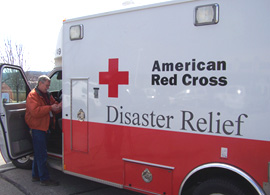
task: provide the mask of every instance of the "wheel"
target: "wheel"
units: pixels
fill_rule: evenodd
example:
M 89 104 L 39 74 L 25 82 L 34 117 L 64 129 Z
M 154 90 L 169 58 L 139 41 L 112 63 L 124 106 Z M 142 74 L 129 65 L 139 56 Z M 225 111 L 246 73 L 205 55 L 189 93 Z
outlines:
M 31 169 L 32 167 L 32 161 L 29 155 L 27 156 L 26 156 L 16 160 L 13 160 L 12 163 L 18 168 L 27 169 Z
M 209 179 L 203 182 L 194 189 L 193 195 L 244 195 L 246 194 L 240 187 L 234 180 L 232 180 L 224 178 L 215 178 L 213 179 Z

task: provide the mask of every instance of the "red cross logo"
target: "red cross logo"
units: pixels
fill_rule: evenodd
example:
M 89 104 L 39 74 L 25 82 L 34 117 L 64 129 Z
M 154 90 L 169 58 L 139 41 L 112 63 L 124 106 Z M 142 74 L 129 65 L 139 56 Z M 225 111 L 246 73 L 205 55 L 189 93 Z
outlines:
M 109 71 L 107 72 L 99 72 L 99 84 L 107 84 L 108 86 L 108 96 L 111 97 L 117 98 L 118 96 L 118 85 L 125 85 L 129 84 L 129 72 L 127 71 L 118 71 L 118 58 L 114 59 L 109 59 Z

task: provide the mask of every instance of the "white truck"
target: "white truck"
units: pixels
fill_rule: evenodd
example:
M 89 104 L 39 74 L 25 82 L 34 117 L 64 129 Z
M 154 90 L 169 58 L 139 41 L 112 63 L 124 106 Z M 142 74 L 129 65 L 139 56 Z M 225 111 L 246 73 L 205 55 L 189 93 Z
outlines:
M 52 131 L 48 146 L 51 165 L 69 174 L 114 186 L 148 194 L 186 194 L 201 195 L 220 194 L 241 195 L 270 194 L 269 186 L 270 160 L 270 135 L 269 131 L 270 107 L 270 38 L 269 12 L 270 1 L 220 0 L 179 0 L 116 11 L 67 20 L 64 22 L 56 52 L 56 68 L 51 74 L 51 92 L 57 100 L 63 102 L 62 115 L 56 116 L 59 122 L 56 130 Z M 2 90 L 0 145 L 3 156 L 6 160 L 12 160 L 18 166 L 29 165 L 32 151 L 31 138 L 24 123 L 25 101 L 29 88 L 20 68 L 14 66 L 2 64 L 1 69 Z

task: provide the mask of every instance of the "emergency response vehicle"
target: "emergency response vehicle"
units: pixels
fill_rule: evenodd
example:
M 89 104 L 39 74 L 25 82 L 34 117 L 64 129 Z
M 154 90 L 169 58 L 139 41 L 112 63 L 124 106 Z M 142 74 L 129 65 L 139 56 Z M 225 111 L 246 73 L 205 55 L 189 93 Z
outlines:
M 178 0 L 88 16 L 64 21 L 56 53 L 56 68 L 51 74 L 51 92 L 56 99 L 63 102 L 62 114 L 56 117 L 58 122 L 55 130 L 51 130 L 48 145 L 48 151 L 50 155 L 50 165 L 66 173 L 98 182 L 147 194 L 190 194 L 199 195 L 220 194 L 241 195 L 270 194 L 269 186 L 270 170 L 270 133 L 269 129 L 270 111 L 270 32 L 269 17 L 270 1 L 222 0 Z M 1 87 L 1 151 L 6 161 L 11 160 L 18 166 L 28 166 L 31 162 L 29 157 L 32 152 L 31 137 L 24 121 L 25 103 L 29 88 L 23 73 L 19 67 L 1 64 Z

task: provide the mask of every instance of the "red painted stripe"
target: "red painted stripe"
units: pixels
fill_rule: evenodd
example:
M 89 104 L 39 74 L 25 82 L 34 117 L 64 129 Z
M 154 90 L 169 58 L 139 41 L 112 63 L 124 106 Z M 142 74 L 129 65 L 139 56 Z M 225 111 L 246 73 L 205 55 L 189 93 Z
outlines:
M 73 172 L 105 180 L 120 184 L 124 184 L 123 178 L 124 164 L 122 158 L 126 158 L 174 167 L 173 174 L 173 193 L 177 195 L 181 182 L 190 171 L 203 164 L 214 162 L 218 162 L 232 165 L 242 170 L 251 176 L 262 186 L 263 182 L 267 182 L 267 168 L 270 161 L 270 155 L 267 153 L 270 148 L 269 142 L 244 139 L 215 136 L 176 132 L 115 125 L 88 122 L 87 141 L 88 151 L 84 152 L 71 149 L 70 124 L 70 120 L 63 120 L 64 138 L 64 163 L 67 170 Z M 220 157 L 221 153 L 221 147 L 228 147 L 228 158 L 224 159 Z M 85 142 L 78 139 L 76 143 L 78 147 L 85 147 Z

